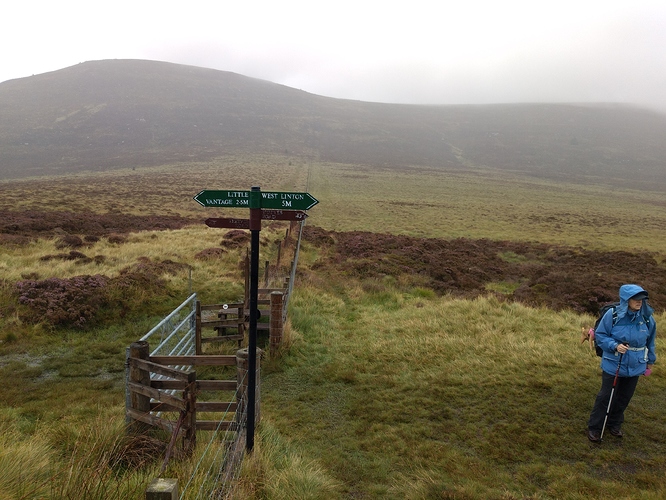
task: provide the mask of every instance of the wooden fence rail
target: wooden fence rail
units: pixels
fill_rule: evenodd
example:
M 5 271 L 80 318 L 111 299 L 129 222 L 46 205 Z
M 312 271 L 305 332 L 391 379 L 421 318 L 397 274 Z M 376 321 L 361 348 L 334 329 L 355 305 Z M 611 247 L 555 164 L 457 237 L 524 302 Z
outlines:
M 248 356 L 247 349 L 241 349 L 234 355 L 167 355 L 149 356 L 149 344 L 145 341 L 138 341 L 130 346 L 127 362 L 129 375 L 127 389 L 130 395 L 126 413 L 130 424 L 127 429 L 133 433 L 143 433 L 152 428 L 159 428 L 173 435 L 173 441 L 182 434 L 182 447 L 185 453 L 192 453 L 196 444 L 196 431 L 239 431 L 246 405 Z M 195 369 L 181 370 L 171 366 L 186 366 L 191 367 L 204 366 L 221 367 L 236 366 L 236 380 L 198 380 Z M 202 391 L 235 392 L 235 401 L 198 401 L 197 396 Z M 203 420 L 196 416 L 203 412 L 231 415 L 233 419 Z M 259 422 L 260 383 L 257 382 L 257 407 L 255 424 Z M 176 420 L 165 418 L 164 414 L 178 413 L 180 417 Z M 258 360 L 262 352 L 258 349 Z
M 217 342 L 232 341 L 237 341 L 240 348 L 249 329 L 249 309 L 245 303 L 215 304 L 203 305 L 197 300 L 195 319 L 196 323 L 195 332 L 195 354 L 203 355 L 206 344 Z M 281 344 L 284 330 L 285 312 L 285 297 L 286 289 L 267 288 L 258 290 L 260 295 L 268 298 L 258 299 L 259 313 L 260 317 L 268 318 L 268 322 L 257 322 L 257 331 L 269 332 L 270 344 L 270 357 L 275 356 Z M 217 313 L 215 319 L 205 318 L 205 312 Z M 216 333 L 212 336 L 206 336 L 205 332 L 211 329 Z
M 167 352 L 171 355 L 150 356 L 147 340 L 161 324 L 128 349 L 126 368 L 127 377 L 126 414 L 131 432 L 143 432 L 155 426 L 173 434 L 163 469 L 167 463 L 171 447 L 179 436 L 183 435 L 183 449 L 190 453 L 195 449 L 197 431 L 236 431 L 236 437 L 229 449 L 224 461 L 224 472 L 221 477 L 230 478 L 237 472 L 244 453 L 243 446 L 247 412 L 247 386 L 248 354 L 247 349 L 238 349 L 236 356 L 204 355 L 204 345 L 211 342 L 237 341 L 240 348 L 249 328 L 249 268 L 249 253 L 245 259 L 245 292 L 242 303 L 202 305 L 193 294 L 173 315 L 195 298 L 195 309 L 189 314 L 191 331 L 186 335 L 189 343 Z M 269 322 L 257 322 L 257 330 L 269 330 L 270 357 L 276 354 L 282 341 L 289 297 L 293 287 L 303 226 L 303 221 L 290 223 L 283 241 L 278 242 L 277 257 L 274 265 L 266 262 L 264 274 L 264 288 L 258 290 L 257 312 Z M 237 374 L 236 380 L 197 380 L 196 371 L 189 368 L 200 366 L 235 366 Z M 178 482 L 172 479 L 156 479 L 146 492 L 146 499 L 178 498 Z M 235 391 L 235 401 L 196 401 L 199 391 Z M 196 417 L 202 413 L 216 413 L 233 414 L 233 420 L 201 420 Z M 255 425 L 260 421 L 260 375 L 256 373 Z M 180 413 L 177 422 L 162 417 L 162 413 Z M 204 336 L 203 332 L 211 329 L 216 333 L 212 336 Z M 161 347 L 168 344 L 162 340 L 158 352 L 165 352 Z M 296 229 L 300 229 L 296 239 L 292 234 Z M 257 359 L 261 359 L 261 350 L 257 349 Z

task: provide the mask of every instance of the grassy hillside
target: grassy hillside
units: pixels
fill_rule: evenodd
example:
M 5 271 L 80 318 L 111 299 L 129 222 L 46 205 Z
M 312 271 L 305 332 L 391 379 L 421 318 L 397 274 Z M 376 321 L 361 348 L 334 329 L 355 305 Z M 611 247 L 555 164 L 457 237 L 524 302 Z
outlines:
M 505 500 L 576 500 L 608 498 L 608 491 L 623 499 L 659 499 L 666 493 L 662 412 L 665 384 L 663 374 L 642 379 L 626 416 L 624 441 L 606 438 L 602 446 L 591 445 L 586 439 L 586 423 L 599 383 L 598 359 L 588 347 L 577 342 L 577 330 L 590 319 L 483 298 L 467 300 L 435 296 L 422 289 L 395 288 L 389 280 L 351 281 L 328 287 L 299 286 L 293 306 L 292 325 L 300 339 L 278 369 L 264 378 L 264 425 L 276 430 L 288 449 L 298 452 L 302 465 L 320 466 L 319 476 L 336 486 L 293 498 L 335 498 Z M 267 476 L 277 482 L 278 473 Z M 293 479 L 289 486 L 303 484 Z
M 664 185 L 666 116 L 645 110 L 613 105 L 556 105 L 420 106 L 381 104 L 327 98 L 231 73 L 166 63 L 131 60 L 92 61 L 49 73 L 0 83 L 0 178 L 7 178 L 162 165 L 225 158 L 229 155 L 284 154 L 292 161 L 317 161 L 387 168 L 426 167 L 446 171 L 466 171 L 491 168 L 533 176 L 582 183 L 627 184 L 643 189 L 661 189 Z
M 227 160 L 0 183 L 0 375 L 13 381 L 0 395 L 0 427 L 2 435 L 0 496 L 23 498 L 110 498 L 142 498 L 145 485 L 158 474 L 163 449 L 126 441 L 123 436 L 124 347 L 141 336 L 187 295 L 190 286 L 206 301 L 234 300 L 243 293 L 238 262 L 245 249 L 225 246 L 224 230 L 206 228 L 205 217 L 231 215 L 231 211 L 201 208 L 191 197 L 201 189 L 260 185 L 262 189 L 308 191 L 321 201 L 310 212 L 290 314 L 291 347 L 264 366 L 262 419 L 255 454 L 245 464 L 237 498 L 587 499 L 604 497 L 611 489 L 621 498 L 658 499 L 666 492 L 662 416 L 666 383 L 658 361 L 652 377 L 642 379 L 626 418 L 624 442 L 607 439 L 601 447 L 588 444 L 584 427 L 598 384 L 598 360 L 579 334 L 594 319 L 582 305 L 612 295 L 623 280 L 648 285 L 657 311 L 664 311 L 665 292 L 663 195 L 636 190 L 557 183 L 489 169 L 474 174 L 419 168 L 387 170 L 344 164 L 298 161 L 283 154 L 231 158 Z M 16 283 L 50 284 L 53 308 L 42 310 L 21 302 Z M 193 466 L 188 460 L 173 460 L 166 473 L 187 485 Z M 262 229 L 262 260 L 270 258 L 281 227 Z M 59 314 L 64 304 L 84 315 Z M 197 489 L 189 489 L 185 498 L 196 498 Z M 204 477 L 194 483 L 211 489 Z M 20 455 L 22 469 L 11 466 Z
M 432 168 L 380 169 L 357 165 L 297 160 L 279 153 L 275 155 L 237 155 L 210 162 L 189 162 L 160 168 L 126 169 L 105 173 L 0 182 L 0 210 L 14 213 L 17 218 L 23 211 L 46 212 L 68 210 L 83 214 L 114 214 L 122 220 L 122 215 L 171 217 L 171 222 L 201 221 L 209 217 L 232 213 L 238 216 L 246 212 L 202 207 L 191 199 L 202 189 L 248 189 L 256 185 L 267 191 L 308 191 L 321 202 L 310 211 L 309 223 L 329 230 L 383 232 L 420 237 L 491 239 L 562 244 L 602 250 L 632 250 L 663 251 L 661 235 L 666 227 L 666 195 L 659 191 L 646 191 L 630 186 L 624 188 L 549 181 L 507 173 L 498 168 L 474 172 L 453 172 Z M 11 231 L 11 220 L 8 216 L 0 225 L 8 235 Z M 65 222 L 54 223 L 43 230 L 52 229 Z

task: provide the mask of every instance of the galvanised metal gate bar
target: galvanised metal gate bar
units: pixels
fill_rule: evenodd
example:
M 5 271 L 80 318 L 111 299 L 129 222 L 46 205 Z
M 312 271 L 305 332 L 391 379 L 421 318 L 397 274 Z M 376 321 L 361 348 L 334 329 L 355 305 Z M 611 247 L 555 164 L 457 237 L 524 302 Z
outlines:
M 139 340 L 146 341 L 154 337 L 153 341 L 159 339 L 157 345 L 149 355 L 191 355 L 195 353 L 196 310 L 197 294 L 194 293 L 168 315 L 161 320 L 156 326 Z M 128 388 L 129 380 L 129 368 L 130 346 L 126 350 L 126 408 L 131 408 L 131 395 Z M 174 369 L 185 371 L 190 370 L 191 366 L 178 366 Z M 156 379 L 164 378 L 159 375 L 151 374 Z M 130 424 L 130 418 L 126 415 L 126 422 Z
M 197 294 L 194 293 L 139 340 L 142 341 L 147 341 L 151 340 L 151 345 L 156 341 L 150 337 L 159 334 L 160 338 L 159 343 L 150 354 L 153 355 L 182 355 L 193 354 L 195 348 L 196 310 Z

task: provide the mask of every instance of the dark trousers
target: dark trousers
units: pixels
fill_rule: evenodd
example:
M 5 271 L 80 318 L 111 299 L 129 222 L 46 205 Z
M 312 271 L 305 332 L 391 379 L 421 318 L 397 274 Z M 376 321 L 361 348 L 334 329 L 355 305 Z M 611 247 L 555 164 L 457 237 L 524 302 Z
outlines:
M 630 401 L 634 393 L 638 382 L 639 376 L 633 377 L 618 377 L 606 426 L 607 429 L 620 429 L 624 419 L 624 412 Z M 602 371 L 602 386 L 596 398 L 588 423 L 588 429 L 601 432 L 608 408 L 609 399 L 612 391 L 615 376 Z

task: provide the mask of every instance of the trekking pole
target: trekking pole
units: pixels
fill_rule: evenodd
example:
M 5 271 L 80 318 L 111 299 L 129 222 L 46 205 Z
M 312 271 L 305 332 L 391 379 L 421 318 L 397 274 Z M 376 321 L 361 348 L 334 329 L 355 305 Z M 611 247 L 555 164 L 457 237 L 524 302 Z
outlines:
M 616 387 L 620 369 L 622 358 L 624 353 L 622 353 L 619 358 L 618 365 L 613 382 L 611 393 L 609 399 L 607 410 L 604 421 L 600 436 L 600 441 L 603 440 L 603 437 L 613 398 L 614 392 Z

